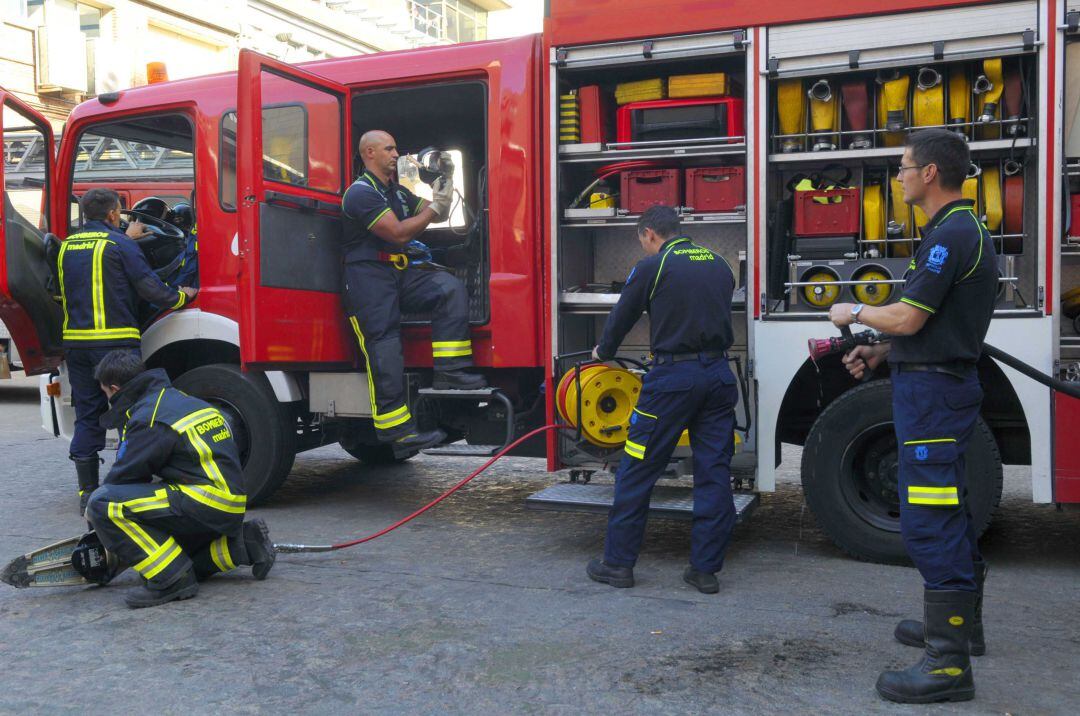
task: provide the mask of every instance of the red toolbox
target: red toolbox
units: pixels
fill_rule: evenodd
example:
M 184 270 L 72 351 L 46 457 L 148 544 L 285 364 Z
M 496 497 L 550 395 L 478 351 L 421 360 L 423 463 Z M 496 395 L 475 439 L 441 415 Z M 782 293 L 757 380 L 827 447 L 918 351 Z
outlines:
M 578 98 L 581 128 L 580 139 L 581 143 L 603 143 L 608 141 L 610 122 L 610 117 L 605 97 L 598 85 L 589 85 L 578 88 Z
M 858 235 L 860 220 L 860 190 L 855 187 L 838 189 L 795 191 L 794 224 L 793 235 L 798 236 L 831 236 Z
M 620 207 L 636 215 L 653 205 L 665 205 L 673 208 L 680 206 L 682 194 L 682 181 L 683 173 L 681 169 L 674 168 L 670 169 L 654 169 L 627 171 L 621 173 Z
M 743 99 L 731 97 L 711 97 L 688 99 L 670 99 L 635 102 L 621 106 L 617 113 L 617 141 L 621 143 L 668 140 L 739 137 L 744 135 L 743 110 Z
M 746 207 L 746 190 L 744 178 L 744 167 L 693 167 L 685 169 L 685 205 L 695 212 L 732 212 Z

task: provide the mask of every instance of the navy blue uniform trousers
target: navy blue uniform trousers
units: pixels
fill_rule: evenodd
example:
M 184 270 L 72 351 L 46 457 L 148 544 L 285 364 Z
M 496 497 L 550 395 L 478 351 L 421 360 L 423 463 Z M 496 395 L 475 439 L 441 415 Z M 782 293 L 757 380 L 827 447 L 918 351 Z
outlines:
M 964 454 L 980 409 L 983 393 L 974 367 L 963 379 L 949 374 L 899 370 L 895 365 L 892 371 L 894 421 L 899 453 L 898 485 L 902 535 L 909 555 L 922 575 L 927 589 L 977 591 L 974 575 L 974 562 L 982 560 L 968 509 Z
M 65 351 L 65 359 L 75 415 L 74 432 L 69 449 L 70 456 L 77 459 L 96 457 L 105 445 L 106 430 L 99 423 L 100 418 L 109 408 L 109 402 L 94 376 L 94 370 L 105 355 L 117 348 L 106 347 L 104 348 L 70 348 Z M 140 354 L 139 348 L 124 348 L 136 354 Z
M 734 449 L 734 409 L 738 399 L 736 380 L 726 358 L 716 357 L 656 365 L 646 374 L 638 403 L 631 418 L 624 456 L 616 475 L 615 496 L 607 527 L 604 561 L 610 566 L 633 567 L 641 548 L 653 486 L 665 469 L 684 429 L 688 429 L 693 457 L 693 520 L 691 534 L 691 565 L 698 571 L 712 573 L 720 571 L 736 517 L 730 481 L 730 464 Z

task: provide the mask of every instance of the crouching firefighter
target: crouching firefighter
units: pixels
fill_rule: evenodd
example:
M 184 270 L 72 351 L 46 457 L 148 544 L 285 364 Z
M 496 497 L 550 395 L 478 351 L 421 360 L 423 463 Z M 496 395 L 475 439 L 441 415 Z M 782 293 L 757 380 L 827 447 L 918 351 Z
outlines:
M 275 551 L 263 519 L 244 521 L 246 503 L 238 451 L 224 415 L 208 404 L 172 388 L 163 369 L 147 370 L 131 352 L 113 351 L 103 356 L 94 373 L 112 406 L 102 419 L 103 426 L 121 430 L 121 439 L 114 465 L 88 503 L 86 515 L 106 550 L 123 564 L 133 566 L 145 582 L 124 597 L 131 608 L 149 607 L 196 596 L 200 580 L 249 564 L 256 579 L 264 579 L 275 561 Z
M 473 365 L 468 319 L 467 289 L 456 276 L 431 264 L 427 249 L 415 239 L 433 222 L 444 221 L 450 214 L 453 191 L 450 177 L 440 177 L 433 186 L 433 200 L 430 204 L 395 182 L 398 154 L 393 137 L 384 131 L 372 130 L 360 137 L 359 150 L 365 170 L 343 195 L 344 233 L 344 308 L 365 362 L 375 430 L 379 442 L 392 444 L 395 455 L 406 456 L 444 441 L 447 435 L 439 429 L 420 432 L 410 412 L 404 384 L 404 363 L 400 330 L 401 312 L 431 311 L 432 350 L 434 370 L 433 387 L 441 389 L 475 389 L 487 387 L 483 376 L 462 370 Z

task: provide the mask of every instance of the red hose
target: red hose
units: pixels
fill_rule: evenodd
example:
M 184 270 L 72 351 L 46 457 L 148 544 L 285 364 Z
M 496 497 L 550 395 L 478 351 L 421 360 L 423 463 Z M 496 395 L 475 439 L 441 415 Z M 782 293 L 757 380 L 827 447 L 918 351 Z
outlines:
M 350 547 L 374 540 L 398 528 L 419 516 L 435 506 L 463 487 L 483 472 L 510 451 L 525 441 L 537 435 L 550 430 L 567 427 L 564 425 L 549 424 L 533 430 L 512 442 L 489 459 L 486 463 L 436 498 L 416 511 L 392 524 L 372 534 L 349 541 L 327 545 L 275 544 L 276 550 L 281 553 L 305 553 L 334 551 Z

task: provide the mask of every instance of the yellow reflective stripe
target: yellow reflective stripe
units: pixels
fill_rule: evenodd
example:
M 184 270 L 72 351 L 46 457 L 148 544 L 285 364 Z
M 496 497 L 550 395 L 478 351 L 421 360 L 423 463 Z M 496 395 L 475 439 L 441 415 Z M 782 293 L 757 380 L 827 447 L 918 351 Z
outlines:
M 460 348 L 471 347 L 471 340 L 463 340 L 461 341 L 432 341 L 432 348 Z
M 225 493 L 230 494 L 228 486 L 215 461 L 211 450 L 193 426 L 184 433 L 200 457 L 200 465 L 210 481 L 217 488 Z
M 628 439 L 625 444 L 624 451 L 629 455 L 638 459 L 643 459 L 645 454 L 645 446 L 633 442 Z
M 141 334 L 138 328 L 119 328 L 99 330 L 93 329 L 70 329 L 64 328 L 62 337 L 66 340 L 95 340 L 129 338 L 137 340 L 141 338 Z
M 227 536 L 222 536 L 211 543 L 210 550 L 211 558 L 220 571 L 224 572 L 235 568 L 236 565 L 232 559 L 228 547 L 228 540 Z
M 364 357 L 366 369 L 366 373 L 369 390 L 369 398 L 373 417 L 377 415 L 376 398 L 375 390 L 370 361 L 368 354 L 366 350 L 364 337 L 359 327 L 357 319 L 351 315 L 349 319 L 358 341 L 361 352 Z
M 959 676 L 963 673 L 963 669 L 956 667 L 946 667 L 933 670 L 929 673 L 933 675 L 945 675 L 953 677 Z
M 640 410 L 635 407 L 632 412 L 636 412 L 644 416 L 655 420 L 658 419 L 656 415 L 650 414 Z
M 160 547 L 141 527 L 124 516 L 124 508 L 122 503 L 110 502 L 108 506 L 108 515 L 111 521 L 115 524 L 144 552 L 148 555 L 153 555 Z
M 185 303 L 187 298 L 186 294 L 182 291 L 178 291 L 179 295 L 177 302 L 170 307 L 174 310 L 182 307 Z
M 94 250 L 92 262 L 92 272 L 91 276 L 92 292 L 93 318 L 95 330 L 103 330 L 107 329 L 105 311 L 103 271 L 103 254 L 108 242 L 99 242 Z
M 931 444 L 938 443 L 955 443 L 957 439 L 951 438 L 940 438 L 936 439 L 931 439 L 917 440 L 905 441 L 903 445 Z
M 408 406 L 403 406 L 388 414 L 374 417 L 374 420 L 376 429 L 388 429 L 402 424 L 411 420 L 411 414 L 408 410 Z
M 908 504 L 938 505 L 949 506 L 959 504 L 957 489 L 955 486 L 951 487 L 908 486 Z
M 179 544 L 175 542 L 174 538 L 170 537 L 160 548 L 159 552 L 136 564 L 134 568 L 140 575 L 147 579 L 151 579 L 159 574 L 177 558 L 182 555 L 182 550 Z
M 662 269 L 667 257 L 676 246 L 682 243 L 686 243 L 690 242 L 690 238 L 682 238 L 671 244 L 662 257 L 654 282 L 654 283 L 649 295 L 649 299 L 652 299 L 658 284 Z
M 216 409 L 209 407 L 188 414 L 169 426 L 174 430 L 179 433 L 185 432 L 196 424 L 212 418 L 223 417 Z
M 433 349 L 433 357 L 438 358 L 459 357 L 472 355 L 472 352 L 471 348 L 466 348 L 462 349 Z
M 67 299 L 64 278 L 63 260 L 67 248 L 67 244 L 62 244 L 57 258 L 58 270 L 58 275 L 60 286 L 62 308 L 64 318 L 62 330 L 65 338 L 68 331 L 69 319 L 67 304 Z
M 130 512 L 141 512 L 156 509 L 168 508 L 169 505 L 165 488 L 155 491 L 154 495 L 127 501 L 122 504 L 124 508 Z
M 916 307 L 926 311 L 932 314 L 936 314 L 936 310 L 932 308 L 907 297 L 902 297 L 900 301 Z
M 386 214 L 392 210 L 388 207 L 381 212 L 365 227 L 369 230 Z
M 162 399 L 165 391 L 164 387 L 159 393 L 151 418 L 150 422 L 151 426 L 154 422 Z
M 246 508 L 246 496 L 223 495 L 218 491 L 206 486 L 180 485 L 179 490 L 189 497 L 211 508 L 230 513 L 243 514 Z
M 974 212 L 969 209 L 970 215 L 977 225 L 979 229 L 979 248 L 976 260 L 970 270 L 955 283 L 959 283 L 969 277 L 977 268 L 980 264 L 983 252 L 983 245 L 985 237 L 983 233 L 985 227 L 979 219 L 975 216 Z
M 64 240 L 67 241 L 77 240 L 96 239 L 107 238 L 111 235 L 106 232 L 83 232 L 81 233 L 71 234 Z

